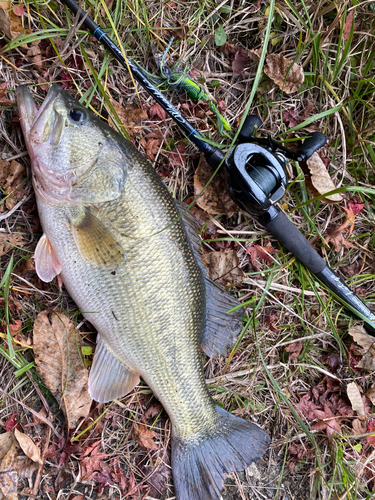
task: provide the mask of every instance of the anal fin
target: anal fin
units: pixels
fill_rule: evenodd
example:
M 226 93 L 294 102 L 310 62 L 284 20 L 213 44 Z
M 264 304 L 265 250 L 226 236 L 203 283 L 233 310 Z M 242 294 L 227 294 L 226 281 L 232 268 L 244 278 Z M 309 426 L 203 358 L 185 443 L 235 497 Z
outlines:
M 97 217 L 88 209 L 82 207 L 77 216 L 71 222 L 72 234 L 78 249 L 83 259 L 95 266 L 100 267 L 111 267 L 116 268 L 124 259 L 124 251 L 121 245 L 115 237 Z
M 233 313 L 227 311 L 239 305 L 239 302 L 234 298 L 222 287 L 211 280 L 208 276 L 207 271 L 202 261 L 202 256 L 201 237 L 199 232 L 199 228 L 193 216 L 187 211 L 182 217 L 182 221 L 196 261 L 198 265 L 201 269 L 205 279 L 207 307 L 206 326 L 201 341 L 202 350 L 210 357 L 214 356 L 225 355 L 233 344 L 240 330 L 240 322 L 242 315 L 242 310 L 238 310 Z M 186 204 L 175 200 L 176 207 L 180 215 L 188 208 Z
M 128 393 L 139 383 L 140 377 L 115 357 L 107 348 L 98 334 L 97 346 L 92 367 L 90 371 L 88 384 L 89 388 L 89 393 L 92 399 L 101 403 L 105 403 L 124 396 Z
M 34 256 L 35 262 L 36 272 L 40 279 L 44 282 L 49 282 L 53 280 L 55 276 L 59 275 L 62 270 L 61 266 L 56 256 L 49 240 L 45 234 L 43 234 L 36 247 Z

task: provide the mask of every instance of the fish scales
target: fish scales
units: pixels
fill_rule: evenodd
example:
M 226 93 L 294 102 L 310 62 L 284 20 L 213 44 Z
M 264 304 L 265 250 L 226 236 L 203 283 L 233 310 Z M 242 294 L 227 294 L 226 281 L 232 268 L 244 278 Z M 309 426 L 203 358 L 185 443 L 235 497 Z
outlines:
M 264 453 L 269 441 L 267 434 L 253 424 L 229 414 L 215 404 L 205 384 L 200 345 L 213 346 L 211 353 L 225 351 L 228 335 L 226 330 L 233 325 L 233 319 L 226 311 L 236 303 L 224 291 L 208 280 L 195 258 L 187 236 L 188 218 L 183 225 L 175 203 L 151 166 L 131 144 L 86 111 L 81 105 L 58 87 L 53 85 L 41 109 L 37 110 L 28 90 L 21 87 L 17 96 L 22 126 L 32 162 L 33 183 L 36 194 L 39 214 L 44 233 L 35 252 L 36 269 L 42 280 L 47 281 L 60 274 L 69 293 L 84 315 L 98 329 L 98 345 L 90 375 L 89 387 L 92 395 L 102 402 L 120 397 L 132 389 L 141 376 L 164 406 L 172 422 L 172 465 L 177 500 L 219 500 L 225 473 L 244 468 Z

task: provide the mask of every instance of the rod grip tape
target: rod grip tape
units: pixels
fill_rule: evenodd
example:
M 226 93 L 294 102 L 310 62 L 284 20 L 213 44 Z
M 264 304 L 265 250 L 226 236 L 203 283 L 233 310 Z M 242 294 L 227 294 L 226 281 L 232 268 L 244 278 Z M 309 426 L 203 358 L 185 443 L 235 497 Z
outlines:
M 266 224 L 268 231 L 287 249 L 295 256 L 313 273 L 319 273 L 325 268 L 326 264 L 325 262 L 297 228 L 288 218 L 284 213 L 280 212 L 275 218 Z

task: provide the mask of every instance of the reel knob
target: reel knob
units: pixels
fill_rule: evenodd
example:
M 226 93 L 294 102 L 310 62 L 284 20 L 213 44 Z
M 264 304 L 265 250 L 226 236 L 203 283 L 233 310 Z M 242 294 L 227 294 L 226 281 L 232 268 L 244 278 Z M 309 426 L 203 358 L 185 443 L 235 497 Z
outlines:
M 296 152 L 297 157 L 297 161 L 304 161 L 310 158 L 313 154 L 316 151 L 320 148 L 325 145 L 327 138 L 323 133 L 317 132 L 313 132 L 304 142 L 300 149 Z
M 241 143 L 250 142 L 253 135 L 254 128 L 255 126 L 259 129 L 262 125 L 262 121 L 258 116 L 254 115 L 248 115 L 244 122 L 244 123 L 239 133 L 238 138 L 238 142 Z

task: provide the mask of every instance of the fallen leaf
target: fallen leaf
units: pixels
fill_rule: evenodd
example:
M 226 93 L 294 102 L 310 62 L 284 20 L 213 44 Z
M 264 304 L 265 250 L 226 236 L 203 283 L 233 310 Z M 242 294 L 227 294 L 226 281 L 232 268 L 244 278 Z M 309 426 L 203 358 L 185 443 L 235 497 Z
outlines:
M 47 311 L 41 311 L 35 321 L 33 331 L 33 341 L 35 360 L 37 371 L 45 384 L 51 391 L 59 403 L 67 419 L 69 429 L 74 428 L 81 417 L 85 418 L 89 414 L 91 399 L 88 393 L 88 372 L 81 358 L 81 339 L 75 328 L 74 324 L 64 315 L 60 313 L 53 313 L 49 319 Z
M 237 253 L 233 250 L 223 250 L 225 251 L 211 252 L 203 255 L 203 262 L 207 269 L 209 277 L 214 281 L 224 286 L 228 285 L 228 283 L 235 286 L 240 286 L 246 276 L 244 272 L 238 267 L 239 262 L 238 260 Z
M 7 453 L 2 460 L 0 464 L 0 491 L 4 496 L 6 500 L 18 500 L 17 487 L 18 478 L 17 467 L 17 453 L 15 444 L 13 443 Z
M 302 67 L 290 60 L 286 58 L 281 54 L 269 54 L 266 58 L 266 65 L 264 69 L 265 74 L 279 86 L 285 93 L 290 94 L 297 91 L 304 81 L 304 73 Z
M 365 393 L 365 396 L 370 399 L 371 402 L 374 406 L 375 404 L 375 385 L 374 385 L 368 389 Z
M 285 351 L 291 354 L 289 356 L 289 361 L 291 362 L 297 359 L 302 351 L 303 345 L 302 341 L 298 340 L 298 341 L 292 343 L 285 347 Z
M 326 193 L 335 189 L 333 182 L 324 163 L 319 154 L 316 151 L 306 162 L 308 166 L 309 170 L 311 174 L 311 180 L 312 184 L 321 196 Z M 327 196 L 326 199 L 332 202 L 338 202 L 343 200 L 341 193 L 337 193 L 332 195 Z
M 89 481 L 93 480 L 94 471 L 102 472 L 102 467 L 101 460 L 109 456 L 108 455 L 99 451 L 101 441 L 94 443 L 96 445 L 90 450 L 90 454 L 83 459 L 80 464 L 82 471 L 82 476 L 84 480 Z M 86 453 L 83 455 L 87 455 Z
M 272 263 L 272 259 L 269 254 L 270 253 L 276 252 L 279 250 L 268 247 L 263 247 L 259 245 L 250 243 L 250 244 L 245 253 L 245 255 L 249 254 L 251 261 L 253 267 L 258 271 L 262 270 L 261 269 L 257 261 L 257 257 L 258 258 L 262 259 L 269 263 Z
M 237 207 L 230 196 L 228 188 L 223 174 L 217 173 L 197 201 L 198 206 L 209 214 L 212 215 L 224 214 L 230 217 L 236 212 Z M 194 193 L 196 197 L 201 193 L 213 174 L 213 170 L 208 164 L 202 155 L 200 159 L 198 167 L 194 175 Z
M 367 429 L 367 425 L 364 419 L 361 419 L 355 418 L 352 423 L 353 433 L 355 435 L 357 435 L 366 433 Z
M 0 257 L 4 255 L 10 251 L 14 249 L 15 246 L 19 247 L 23 247 L 25 243 L 22 235 L 15 233 L 12 234 L 0 233 Z
M 324 364 L 328 365 L 331 369 L 332 373 L 336 373 L 338 369 L 341 365 L 342 363 L 342 359 L 339 353 L 333 353 L 328 354 L 325 358 L 324 363 Z
M 311 399 L 312 395 L 310 391 L 308 393 L 301 397 L 300 400 L 295 406 L 299 414 L 305 417 L 310 420 L 314 420 L 316 418 L 315 415 L 315 411 L 319 408 Z
M 110 102 L 111 102 L 124 128 L 125 128 L 129 135 L 136 133 L 142 129 L 141 121 L 148 119 L 147 111 L 142 108 L 137 107 L 130 105 L 124 107 L 112 98 L 110 98 Z M 108 123 L 112 128 L 117 129 L 111 117 L 109 117 Z
M 16 415 L 17 417 L 17 413 L 13 413 L 12 416 L 7 419 L 4 426 L 6 431 L 9 432 L 15 428 L 18 425 Z
M 154 160 L 156 155 L 158 152 L 162 143 L 164 137 L 160 137 L 157 133 L 152 132 L 142 137 L 141 141 L 141 145 L 145 148 L 147 157 L 152 160 Z
M 15 160 L 12 160 L 11 164 L 7 161 L 0 161 L 0 186 L 8 195 L 5 202 L 6 209 L 11 210 L 15 206 L 18 200 L 22 199 L 23 196 L 29 192 L 22 187 L 26 174 L 24 167 L 19 163 Z
M 13 443 L 12 433 L 10 432 L 4 432 L 6 433 L 0 434 L 0 462 L 8 452 L 10 449 Z
M 367 333 L 365 329 L 362 325 L 355 325 L 348 330 L 348 334 L 352 336 L 353 340 L 363 349 L 359 349 L 356 353 L 362 355 L 361 360 L 356 364 L 356 368 L 360 368 L 367 371 L 375 371 L 375 338 Z
M 166 117 L 166 115 L 165 111 L 159 104 L 155 104 L 149 108 L 148 112 L 150 119 L 157 118 L 161 120 L 165 121 Z
M 7 98 L 7 82 L 4 82 L 0 84 L 0 105 L 5 106 L 11 106 L 15 105 L 15 101 L 13 101 Z M 6 164 L 9 162 L 2 160 L 4 161 L 0 161 L 0 164 Z
M 15 4 L 17 5 L 14 5 L 12 10 L 15 15 L 21 17 L 26 11 L 26 9 L 24 5 L 20 4 Z
M 371 433 L 375 431 L 375 420 L 373 420 L 369 422 L 368 427 L 366 431 L 367 433 Z M 370 436 L 368 436 L 366 437 L 366 441 L 370 444 L 374 445 L 375 447 L 375 433 Z
M 315 416 L 320 419 L 320 421 L 312 425 L 312 429 L 317 430 L 326 430 L 328 438 L 336 433 L 341 433 L 341 428 L 339 424 L 338 420 L 332 412 L 327 402 L 324 405 L 324 411 L 316 409 L 315 412 Z
M 9 39 L 14 39 L 20 34 L 24 32 L 30 35 L 31 30 L 23 28 L 21 17 L 19 17 L 23 15 L 23 11 L 21 15 L 21 9 L 24 9 L 23 5 L 16 5 L 12 10 L 11 1 L 7 0 L 2 0 L 4 1 L 0 1 L 0 31 Z M 26 43 L 21 47 L 27 48 Z
M 17 440 L 21 448 L 27 457 L 31 459 L 34 462 L 41 464 L 43 463 L 40 450 L 35 444 L 30 437 L 23 433 L 19 431 L 16 427 L 14 433 Z
M 355 10 L 353 9 L 349 11 L 345 19 L 342 36 L 343 40 L 346 42 L 348 39 L 349 38 L 353 23 L 354 19 L 354 16 Z
M 235 53 L 234 58 L 232 62 L 232 69 L 234 74 L 243 74 L 245 69 L 249 67 L 250 61 L 248 51 L 243 48 L 239 48 Z
M 362 400 L 362 396 L 355 382 L 352 382 L 348 384 L 347 389 L 347 394 L 349 399 L 352 406 L 353 411 L 357 412 L 358 416 L 364 416 L 366 413 L 364 404 Z
M 147 428 L 147 426 L 143 424 L 142 423 L 138 425 L 139 424 L 134 423 L 133 428 L 134 426 L 134 432 L 137 438 L 139 445 L 145 448 L 150 449 L 158 449 L 158 445 L 153 441 L 153 438 L 157 437 L 157 433 Z
M 353 214 L 357 215 L 362 212 L 362 211 L 364 208 L 364 203 L 360 201 L 358 201 L 355 197 L 348 202 L 348 206 L 352 212 Z

